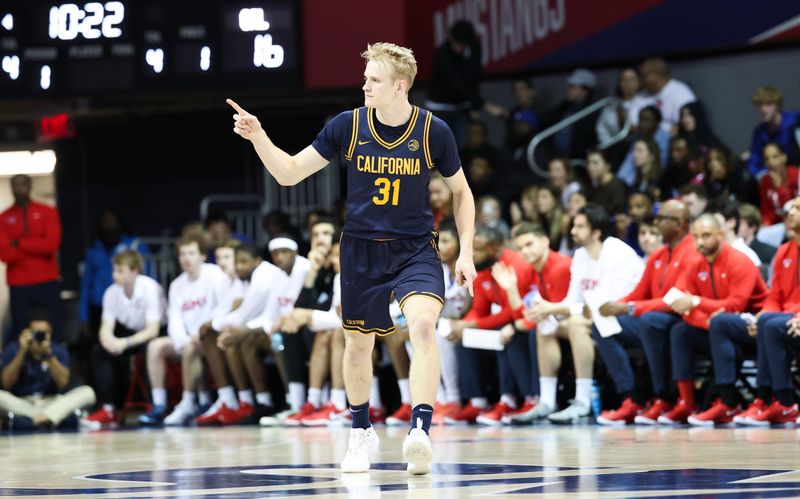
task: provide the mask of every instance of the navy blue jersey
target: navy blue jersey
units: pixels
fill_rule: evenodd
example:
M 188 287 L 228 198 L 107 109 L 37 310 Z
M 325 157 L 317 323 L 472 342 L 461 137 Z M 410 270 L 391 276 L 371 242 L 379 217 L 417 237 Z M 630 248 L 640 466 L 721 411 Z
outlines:
M 378 122 L 374 108 L 364 107 L 341 113 L 328 123 L 318 135 L 312 145 L 323 157 L 330 160 L 340 152 L 344 152 L 348 173 L 347 211 L 344 232 L 353 237 L 368 239 L 389 239 L 412 238 L 430 235 L 433 230 L 433 215 L 429 205 L 428 185 L 432 168 L 437 168 L 443 176 L 450 177 L 459 171 L 460 163 L 454 138 L 446 124 L 426 110 L 414 106 L 409 122 L 397 127 L 390 127 Z

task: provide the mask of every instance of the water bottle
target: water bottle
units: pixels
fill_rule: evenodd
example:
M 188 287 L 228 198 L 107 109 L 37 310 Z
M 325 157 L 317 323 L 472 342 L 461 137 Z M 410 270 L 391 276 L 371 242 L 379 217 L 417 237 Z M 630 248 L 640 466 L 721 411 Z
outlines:
M 271 335 L 271 347 L 272 351 L 276 353 L 284 350 L 283 335 L 281 332 L 277 331 Z
M 599 386 L 596 380 L 593 379 L 591 389 L 590 400 L 592 411 L 595 416 L 596 417 L 600 415 L 602 408 L 601 391 Z

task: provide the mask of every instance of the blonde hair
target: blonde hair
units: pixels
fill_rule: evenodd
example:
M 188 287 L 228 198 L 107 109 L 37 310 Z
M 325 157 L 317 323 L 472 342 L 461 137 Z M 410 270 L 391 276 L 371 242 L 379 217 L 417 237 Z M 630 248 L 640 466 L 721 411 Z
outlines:
M 417 71 L 417 63 L 413 52 L 411 49 L 399 46 L 395 44 L 386 42 L 379 42 L 372 44 L 368 44 L 367 48 L 360 56 L 368 62 L 371 61 L 382 62 L 388 65 L 391 69 L 395 80 L 400 79 L 405 79 L 408 83 L 407 92 L 413 84 Z
M 113 265 L 125 267 L 131 270 L 135 270 L 140 273 L 144 267 L 144 260 L 141 254 L 134 250 L 125 250 L 115 255 L 112 260 Z
M 780 90 L 772 86 L 765 85 L 757 88 L 752 97 L 752 101 L 755 105 L 768 104 L 776 104 L 780 109 L 782 106 L 782 94 Z

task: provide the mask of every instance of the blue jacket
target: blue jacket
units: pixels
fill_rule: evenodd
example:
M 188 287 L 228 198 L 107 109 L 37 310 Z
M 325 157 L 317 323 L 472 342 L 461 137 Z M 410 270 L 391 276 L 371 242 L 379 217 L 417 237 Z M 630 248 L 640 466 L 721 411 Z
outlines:
M 800 124 L 800 112 L 794 111 L 783 111 L 782 116 L 781 125 L 776 131 L 770 132 L 766 124 L 762 122 L 754 128 L 751 144 L 748 168 L 753 177 L 759 178 L 761 173 L 765 171 L 766 167 L 763 160 L 763 149 L 766 144 L 773 142 L 779 144 L 787 155 L 790 165 L 795 165 L 797 147 L 795 140 L 794 131 Z
M 125 250 L 135 250 L 143 255 L 149 255 L 150 251 L 147 245 L 140 242 L 139 238 L 126 235 L 122 235 L 119 243 L 110 252 L 100 240 L 95 240 L 86 255 L 84 271 L 81 280 L 79 319 L 81 323 L 87 323 L 89 319 L 89 311 L 90 305 L 101 306 L 104 292 L 113 282 L 112 276 L 113 268 L 112 260 L 115 255 Z M 145 274 L 152 275 L 152 267 L 148 262 L 145 266 Z

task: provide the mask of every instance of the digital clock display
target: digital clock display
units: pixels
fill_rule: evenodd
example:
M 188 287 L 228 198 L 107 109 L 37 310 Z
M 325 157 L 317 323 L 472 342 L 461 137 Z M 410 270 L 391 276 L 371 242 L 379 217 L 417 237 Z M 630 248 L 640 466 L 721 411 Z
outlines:
M 300 84 L 299 57 L 299 28 L 297 0 L 260 0 L 244 1 L 206 0 L 202 2 L 183 0 L 122 0 L 73 3 L 35 0 L 3 0 L 0 7 L 0 99 L 24 97 L 61 97 L 126 92 L 130 93 L 249 88 L 292 88 Z

